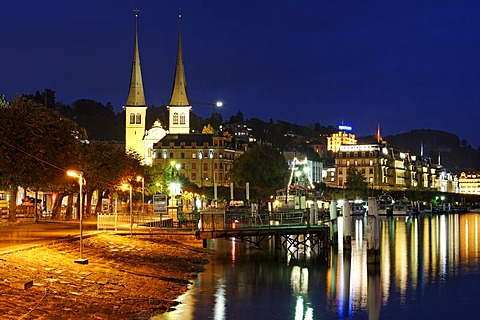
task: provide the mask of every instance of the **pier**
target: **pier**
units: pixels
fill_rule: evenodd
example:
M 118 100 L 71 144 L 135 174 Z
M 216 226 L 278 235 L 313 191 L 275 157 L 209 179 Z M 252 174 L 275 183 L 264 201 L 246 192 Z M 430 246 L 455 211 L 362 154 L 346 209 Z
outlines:
M 279 250 L 283 248 L 289 253 L 294 254 L 298 253 L 299 249 L 306 250 L 310 250 L 315 253 L 319 253 L 329 245 L 329 226 L 328 221 L 319 221 L 307 210 L 295 210 L 271 212 L 254 211 L 248 210 L 226 211 L 213 211 L 205 211 L 200 213 L 199 227 L 196 233 L 197 238 L 205 241 L 208 239 L 233 239 L 257 248 L 261 248 L 272 239 L 274 239 L 275 249 Z

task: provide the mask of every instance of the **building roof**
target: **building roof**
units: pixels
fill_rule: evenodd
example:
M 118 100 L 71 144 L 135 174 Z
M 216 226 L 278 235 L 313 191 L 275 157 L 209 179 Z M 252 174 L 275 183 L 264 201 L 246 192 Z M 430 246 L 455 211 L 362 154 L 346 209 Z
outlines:
M 177 58 L 175 70 L 175 76 L 174 83 L 172 91 L 171 100 L 169 106 L 190 106 L 187 94 L 186 85 L 186 80 L 183 59 L 182 51 L 181 32 L 181 15 L 180 13 L 178 21 L 179 25 L 178 37 Z
M 135 34 L 134 47 L 132 67 L 129 92 L 127 99 L 126 106 L 146 106 L 141 71 L 139 50 L 138 41 L 138 10 L 135 10 Z
M 191 134 L 167 134 L 164 138 L 159 141 L 163 146 L 168 146 L 172 141 L 176 145 L 180 145 L 181 142 L 186 143 L 184 144 L 191 145 L 193 141 L 199 146 L 203 146 L 204 143 L 207 142 L 213 147 L 213 134 L 195 134 L 189 133 Z

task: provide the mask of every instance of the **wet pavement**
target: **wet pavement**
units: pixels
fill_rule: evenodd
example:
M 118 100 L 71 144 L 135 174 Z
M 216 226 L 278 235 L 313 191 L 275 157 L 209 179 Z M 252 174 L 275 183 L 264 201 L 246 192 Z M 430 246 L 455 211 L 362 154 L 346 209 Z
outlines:
M 14 223 L 3 220 L 0 223 L 0 255 L 17 250 L 25 249 L 71 238 L 78 238 L 80 235 L 80 226 L 79 221 L 61 221 L 57 222 L 51 221 L 40 221 L 36 223 L 31 219 L 26 220 L 20 220 Z M 83 228 L 83 236 L 87 236 L 98 233 L 96 220 L 86 220 L 82 222 Z

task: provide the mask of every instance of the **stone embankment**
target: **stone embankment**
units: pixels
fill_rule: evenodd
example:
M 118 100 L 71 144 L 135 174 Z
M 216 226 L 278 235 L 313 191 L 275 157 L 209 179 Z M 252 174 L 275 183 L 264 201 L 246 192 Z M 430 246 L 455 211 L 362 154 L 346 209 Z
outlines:
M 72 239 L 26 250 L 0 255 L 0 319 L 149 319 L 152 315 L 162 313 L 172 309 L 176 304 L 175 299 L 186 291 L 190 280 L 195 279 L 197 274 L 207 262 L 207 255 L 201 247 L 201 242 L 188 237 L 172 240 L 160 235 L 123 236 L 106 233 L 101 234 L 83 239 L 84 248 L 83 257 L 89 260 L 87 265 L 73 263 L 79 256 L 79 239 Z

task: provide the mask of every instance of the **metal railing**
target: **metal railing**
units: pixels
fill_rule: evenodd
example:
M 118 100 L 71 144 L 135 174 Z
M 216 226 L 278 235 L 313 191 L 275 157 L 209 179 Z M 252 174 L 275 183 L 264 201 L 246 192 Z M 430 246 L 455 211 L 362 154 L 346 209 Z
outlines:
M 308 217 L 304 210 L 278 211 L 274 212 L 262 211 L 253 211 L 246 209 L 239 209 L 241 210 L 223 211 L 204 211 L 200 213 L 200 231 L 217 231 L 238 229 L 247 228 L 265 228 L 285 226 L 294 226 L 307 225 Z

